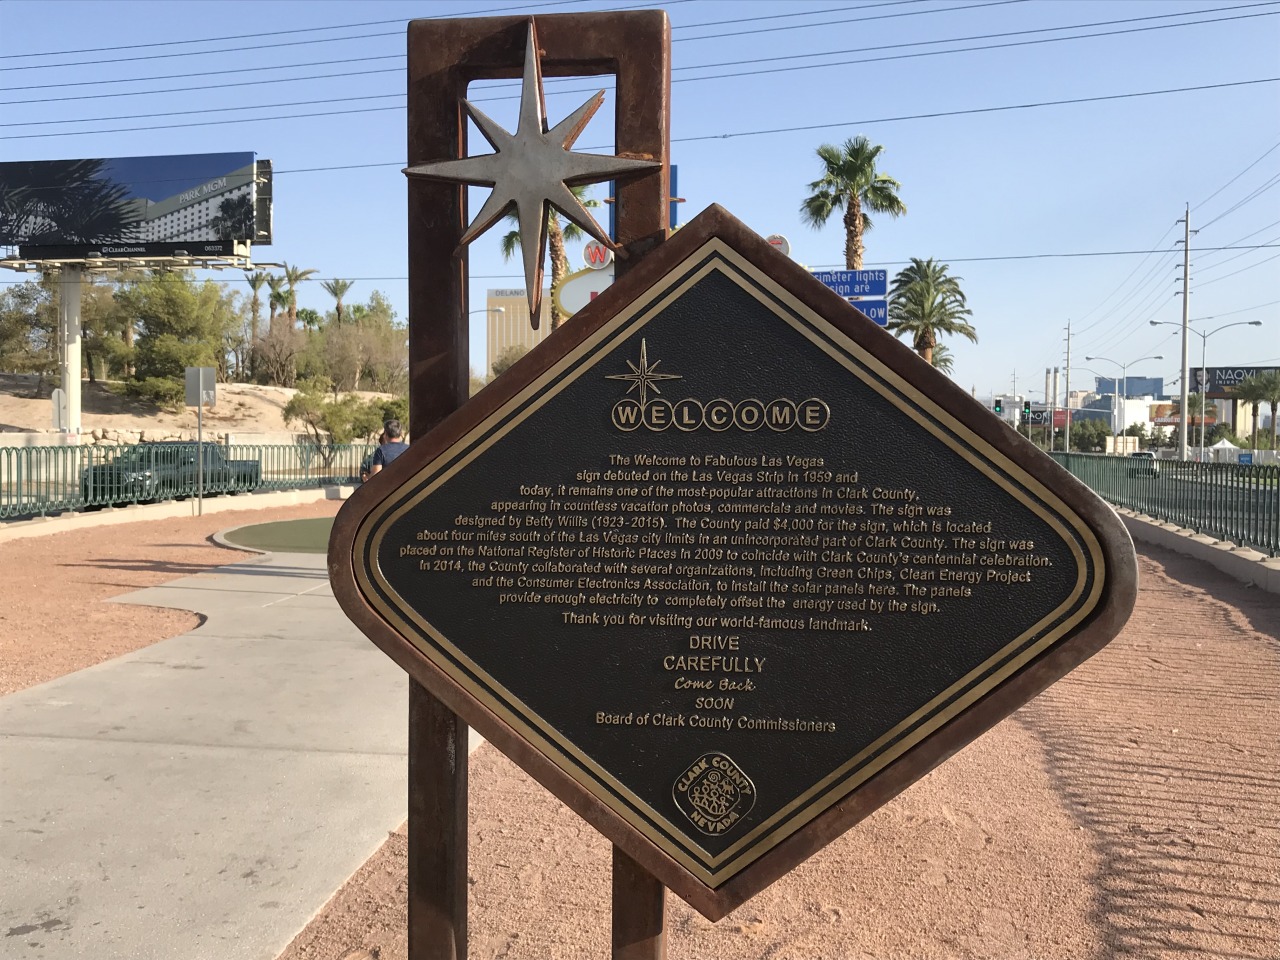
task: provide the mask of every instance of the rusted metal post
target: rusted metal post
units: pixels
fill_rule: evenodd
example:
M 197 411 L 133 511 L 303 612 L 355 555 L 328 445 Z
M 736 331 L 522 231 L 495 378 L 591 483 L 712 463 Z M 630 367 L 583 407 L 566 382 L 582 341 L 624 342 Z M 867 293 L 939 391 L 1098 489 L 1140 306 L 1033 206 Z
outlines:
M 666 960 L 665 919 L 665 887 L 651 874 L 618 847 L 614 845 L 612 871 L 612 960 Z
M 408 768 L 409 785 L 408 830 L 408 956 L 413 960 L 465 960 L 467 953 L 467 913 L 468 729 L 465 723 L 416 681 L 410 677 Z

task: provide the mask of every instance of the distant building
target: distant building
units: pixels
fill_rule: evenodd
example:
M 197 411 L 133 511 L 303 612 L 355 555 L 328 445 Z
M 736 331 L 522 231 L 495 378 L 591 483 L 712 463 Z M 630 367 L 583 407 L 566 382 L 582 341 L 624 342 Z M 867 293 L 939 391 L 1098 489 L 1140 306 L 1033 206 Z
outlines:
M 1143 396 L 1164 397 L 1164 383 L 1162 377 L 1142 377 L 1129 375 L 1123 378 L 1116 378 L 1096 377 L 1097 388 L 1095 392 L 1099 394 L 1114 395 L 1118 394 L 1127 397 Z
M 486 319 L 487 341 L 486 367 L 482 374 L 491 376 L 495 360 L 511 347 L 520 346 L 531 349 L 543 340 L 551 331 L 551 295 L 549 290 L 544 292 L 541 302 L 539 328 L 535 330 L 531 328 L 526 290 L 522 288 L 507 288 L 486 290 Z

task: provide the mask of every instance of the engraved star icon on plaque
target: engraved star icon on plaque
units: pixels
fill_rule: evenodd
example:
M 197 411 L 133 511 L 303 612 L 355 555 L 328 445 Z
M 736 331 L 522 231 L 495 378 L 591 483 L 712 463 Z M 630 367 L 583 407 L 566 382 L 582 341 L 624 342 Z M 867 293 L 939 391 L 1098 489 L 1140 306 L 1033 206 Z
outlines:
M 548 128 L 536 31 L 533 18 L 529 19 L 518 127 L 513 135 L 464 99 L 463 105 L 495 152 L 491 154 L 416 164 L 402 171 L 410 176 L 492 187 L 492 192 L 459 241 L 459 250 L 489 229 L 514 206 L 519 226 L 532 327 L 538 328 L 543 269 L 548 236 L 548 204 L 599 241 L 612 248 L 618 248 L 569 188 L 614 179 L 660 166 L 660 162 L 573 151 L 571 147 L 604 101 L 603 89 L 554 127 Z
M 605 379 L 631 381 L 632 385 L 627 391 L 628 394 L 638 388 L 640 395 L 640 404 L 643 409 L 647 401 L 647 392 L 649 388 L 659 395 L 662 391 L 656 386 L 656 381 L 682 379 L 681 375 L 668 374 L 655 372 L 661 361 L 656 361 L 650 366 L 647 357 L 647 341 L 642 338 L 639 365 L 626 361 L 631 369 L 631 373 L 606 375 Z

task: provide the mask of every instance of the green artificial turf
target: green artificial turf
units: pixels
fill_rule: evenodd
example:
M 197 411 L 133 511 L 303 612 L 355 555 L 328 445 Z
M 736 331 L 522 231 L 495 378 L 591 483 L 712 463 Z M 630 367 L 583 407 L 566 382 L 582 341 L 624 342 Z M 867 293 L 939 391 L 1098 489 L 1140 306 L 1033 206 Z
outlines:
M 294 553 L 327 553 L 329 535 L 333 522 L 332 518 L 316 518 L 274 522 L 244 526 L 224 534 L 223 539 L 232 544 L 264 551 Z

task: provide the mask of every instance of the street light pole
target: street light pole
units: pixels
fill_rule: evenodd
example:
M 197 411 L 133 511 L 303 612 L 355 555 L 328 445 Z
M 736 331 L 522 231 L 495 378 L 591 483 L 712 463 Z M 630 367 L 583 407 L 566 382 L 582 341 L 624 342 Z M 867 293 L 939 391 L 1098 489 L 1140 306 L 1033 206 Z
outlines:
M 1196 330 L 1189 331 L 1202 337 L 1202 358 L 1200 384 L 1201 405 L 1199 439 L 1199 457 L 1203 462 L 1205 447 L 1204 431 L 1207 405 L 1207 369 L 1206 365 L 1207 339 L 1221 330 L 1240 325 L 1261 326 L 1263 321 L 1237 321 L 1219 327 L 1211 331 L 1203 332 Z M 1181 410 L 1180 420 L 1185 422 L 1187 415 L 1187 386 L 1184 379 L 1182 393 L 1184 398 Z M 1183 326 L 1167 321 L 1153 321 L 1149 325 L 1164 325 Z M 1201 319 L 1211 319 L 1211 317 L 1206 317 Z

